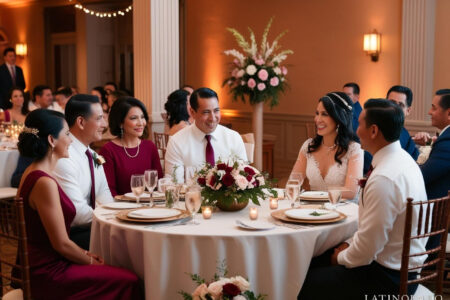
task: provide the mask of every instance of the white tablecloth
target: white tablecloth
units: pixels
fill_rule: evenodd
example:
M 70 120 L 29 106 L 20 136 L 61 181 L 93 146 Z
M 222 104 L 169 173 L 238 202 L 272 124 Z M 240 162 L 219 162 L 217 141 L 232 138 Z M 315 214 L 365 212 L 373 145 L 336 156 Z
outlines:
M 231 213 L 221 212 L 214 213 L 211 220 L 203 220 L 201 215 L 196 218 L 201 225 L 186 225 L 151 229 L 144 226 L 121 222 L 106 214 L 112 211 L 101 208 L 95 209 L 91 235 L 91 251 L 104 257 L 108 264 L 127 268 L 135 272 L 145 283 L 146 299 L 180 299 L 179 290 L 191 292 L 197 287 L 186 273 L 196 273 L 208 280 L 212 278 L 217 266 L 225 259 L 229 272 L 229 276 L 241 275 L 249 279 L 252 291 L 268 295 L 268 299 L 295 299 L 305 278 L 312 257 L 321 254 L 328 249 L 351 236 L 357 230 L 357 204 L 348 204 L 337 208 L 349 216 L 345 221 L 335 224 L 296 229 L 280 226 L 268 231 L 249 231 L 240 229 L 234 224 L 237 218 L 248 219 L 248 207 L 240 212 Z M 268 220 L 272 218 L 266 202 L 259 210 L 259 220 Z M 280 208 L 287 208 L 289 204 L 287 200 L 280 201 Z
M 0 150 L 0 187 L 11 187 L 10 183 L 11 177 L 17 165 L 19 154 L 18 150 Z

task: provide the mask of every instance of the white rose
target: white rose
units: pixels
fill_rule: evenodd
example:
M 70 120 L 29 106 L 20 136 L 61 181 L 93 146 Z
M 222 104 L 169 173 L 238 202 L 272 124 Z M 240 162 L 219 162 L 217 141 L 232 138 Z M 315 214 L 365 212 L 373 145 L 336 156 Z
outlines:
M 244 292 L 250 289 L 250 285 L 248 281 L 244 278 L 241 276 L 238 276 L 230 278 L 231 282 L 232 283 L 239 287 L 239 289 L 242 291 L 240 292 Z
M 219 180 L 221 180 L 226 173 L 225 170 L 218 170 L 217 173 L 219 176 Z
M 243 190 L 245 190 L 247 187 L 248 183 L 247 179 L 243 176 L 241 175 L 237 175 L 235 178 L 236 183 L 238 187 L 238 189 Z
M 247 298 L 241 295 L 236 295 L 238 296 L 233 297 L 233 300 L 247 300 Z
M 265 183 L 264 177 L 263 176 L 259 176 L 258 178 L 257 176 L 257 179 L 259 183 L 260 186 L 264 185 Z
M 247 74 L 249 74 L 251 76 L 255 74 L 257 70 L 257 69 L 254 65 L 251 65 L 247 66 L 246 70 Z
M 226 283 L 230 283 L 230 279 L 226 278 L 221 278 L 221 279 L 215 282 L 211 283 L 208 287 L 208 291 L 214 299 L 219 299 L 219 297 L 222 293 L 223 287 Z
M 280 68 L 278 67 L 276 67 L 272 70 L 274 70 L 275 74 L 280 75 L 282 72 Z
M 239 78 L 243 77 L 243 76 L 245 73 L 246 72 L 242 69 L 241 69 L 236 73 L 236 77 Z

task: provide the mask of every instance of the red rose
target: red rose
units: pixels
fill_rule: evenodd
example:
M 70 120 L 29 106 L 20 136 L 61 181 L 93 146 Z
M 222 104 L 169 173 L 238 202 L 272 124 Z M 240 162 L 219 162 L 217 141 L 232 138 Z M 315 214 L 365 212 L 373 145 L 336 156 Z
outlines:
M 365 186 L 367 182 L 367 178 L 363 178 L 358 180 L 358 184 L 361 188 L 365 188 Z
M 233 169 L 233 167 L 229 166 L 227 166 L 226 171 L 225 169 L 226 173 L 231 173 Z
M 234 284 L 230 283 L 228 283 L 223 286 L 223 292 L 224 296 L 228 296 L 233 297 L 239 295 L 241 292 L 239 288 L 239 287 Z
M 246 178 L 248 182 L 251 182 L 253 178 L 253 176 L 251 175 L 247 175 Z
M 255 175 L 255 171 L 251 168 L 249 167 L 245 167 L 244 170 L 246 173 L 252 176 Z
M 197 181 L 199 182 L 197 183 L 203 186 L 206 185 L 206 178 L 204 177 L 199 177 Z
M 219 163 L 221 164 L 217 164 L 217 169 L 220 170 L 226 170 L 227 169 L 227 165 L 223 163 Z
M 234 182 L 235 181 L 232 175 L 228 173 L 226 174 L 222 177 L 222 181 L 224 185 L 228 187 L 229 186 L 231 186 Z

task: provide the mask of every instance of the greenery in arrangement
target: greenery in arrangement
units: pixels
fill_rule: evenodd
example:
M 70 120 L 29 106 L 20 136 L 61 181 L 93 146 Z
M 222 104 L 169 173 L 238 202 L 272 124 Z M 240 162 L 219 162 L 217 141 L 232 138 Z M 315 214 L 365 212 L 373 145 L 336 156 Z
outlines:
M 224 263 L 222 263 L 222 267 L 218 267 L 218 272 L 215 273 L 213 279 L 208 282 L 197 274 L 188 273 L 192 280 L 198 285 L 192 294 L 184 291 L 179 292 L 183 297 L 184 300 L 264 300 L 266 295 L 255 295 L 254 292 L 250 291 L 250 285 L 247 279 L 243 278 L 242 276 L 238 276 L 227 278 L 228 272 Z
M 250 41 L 247 41 L 243 35 L 233 28 L 227 28 L 228 31 L 232 33 L 244 53 L 234 49 L 228 50 L 223 53 L 234 57 L 230 74 L 230 76 L 224 80 L 223 86 L 228 85 L 234 100 L 242 99 L 245 103 L 245 95 L 247 95 L 251 104 L 262 102 L 270 101 L 270 106 L 272 107 L 278 104 L 278 96 L 280 92 L 284 92 L 287 86 L 286 80 L 287 68 L 281 63 L 286 59 L 288 55 L 294 52 L 291 50 L 281 50 L 280 39 L 286 34 L 287 30 L 284 31 L 277 36 L 271 45 L 267 40 L 269 31 L 273 21 L 273 16 L 269 21 L 264 31 L 259 49 L 256 40 L 255 35 L 252 29 L 248 27 L 250 34 Z
M 247 164 L 240 160 L 234 158 L 227 162 L 218 161 L 214 167 L 207 163 L 201 170 L 197 172 L 197 182 L 202 188 L 202 196 L 204 199 L 203 205 L 215 205 L 219 202 L 226 205 L 231 205 L 235 201 L 239 204 L 250 200 L 255 204 L 260 205 L 259 200 L 267 198 L 270 194 L 277 198 L 277 192 L 272 189 L 265 175 L 261 173 L 255 168 Z

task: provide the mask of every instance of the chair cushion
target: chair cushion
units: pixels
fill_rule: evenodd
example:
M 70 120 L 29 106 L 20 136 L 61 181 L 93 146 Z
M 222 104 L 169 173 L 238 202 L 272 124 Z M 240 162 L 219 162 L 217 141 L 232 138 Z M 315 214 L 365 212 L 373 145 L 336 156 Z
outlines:
M 20 289 L 15 289 L 10 291 L 3 296 L 2 300 L 23 300 L 23 291 Z
M 419 284 L 417 289 L 414 295 L 414 298 L 417 299 L 433 299 L 434 295 L 429 289 L 424 286 L 420 284 Z
M 17 192 L 17 188 L 7 187 L 3 187 L 1 188 L 0 189 L 0 199 L 4 199 L 13 198 L 16 196 Z

